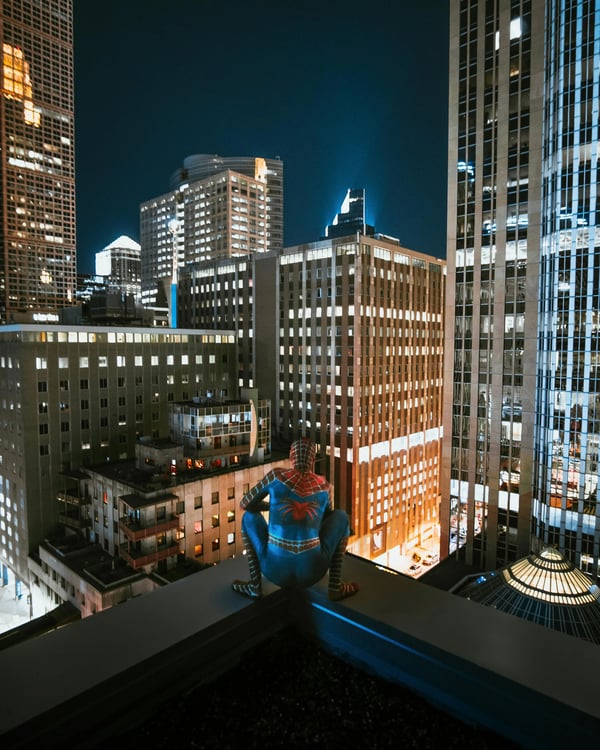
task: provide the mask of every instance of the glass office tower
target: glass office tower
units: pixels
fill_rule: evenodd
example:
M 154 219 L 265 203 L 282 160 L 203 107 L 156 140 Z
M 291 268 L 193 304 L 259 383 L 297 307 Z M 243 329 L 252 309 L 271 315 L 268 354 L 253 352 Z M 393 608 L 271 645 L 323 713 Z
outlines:
M 74 142 L 73 90 L 72 0 L 50 0 L 42 3 L 29 0 L 5 0 L 0 13 L 0 35 L 2 42 L 2 94 L 0 98 L 0 249 L 0 322 L 55 319 L 59 309 L 74 302 L 76 285 Z
M 600 421 L 596 420 L 599 386 L 600 234 L 596 236 L 596 201 L 600 64 L 600 9 L 595 2 L 556 0 L 452 0 L 451 11 L 449 126 L 448 301 L 446 356 L 445 436 L 442 489 L 442 551 L 459 553 L 468 563 L 493 569 L 552 543 L 586 571 L 597 576 L 600 532 L 596 502 Z

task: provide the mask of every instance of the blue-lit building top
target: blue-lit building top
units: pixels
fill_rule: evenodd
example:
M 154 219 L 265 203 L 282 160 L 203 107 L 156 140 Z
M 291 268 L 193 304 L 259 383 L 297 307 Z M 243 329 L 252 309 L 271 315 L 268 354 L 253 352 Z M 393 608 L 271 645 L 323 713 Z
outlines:
M 366 197 L 364 188 L 348 189 L 339 211 L 334 218 L 331 224 L 326 227 L 322 239 L 338 238 L 348 236 L 358 232 L 364 235 L 371 236 L 375 235 L 375 228 L 366 222 Z

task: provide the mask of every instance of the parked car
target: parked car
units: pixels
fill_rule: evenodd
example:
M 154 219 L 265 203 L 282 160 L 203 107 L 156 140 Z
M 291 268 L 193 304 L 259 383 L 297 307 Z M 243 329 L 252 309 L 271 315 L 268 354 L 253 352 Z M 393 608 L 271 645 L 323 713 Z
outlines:
M 416 563 L 411 565 L 408 569 L 408 574 L 414 576 L 422 570 L 422 565 Z
M 422 558 L 422 560 L 423 564 L 429 566 L 439 562 L 439 556 L 436 554 L 427 554 L 426 556 Z

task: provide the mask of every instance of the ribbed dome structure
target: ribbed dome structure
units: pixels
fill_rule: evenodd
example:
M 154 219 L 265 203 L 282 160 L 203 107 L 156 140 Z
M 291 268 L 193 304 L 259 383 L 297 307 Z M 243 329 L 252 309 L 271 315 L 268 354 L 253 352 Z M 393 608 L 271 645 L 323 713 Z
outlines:
M 600 644 L 600 589 L 579 569 L 555 549 L 546 548 L 539 554 L 532 554 L 497 571 L 482 575 L 475 581 L 456 593 L 461 596 L 508 613 L 592 642 Z

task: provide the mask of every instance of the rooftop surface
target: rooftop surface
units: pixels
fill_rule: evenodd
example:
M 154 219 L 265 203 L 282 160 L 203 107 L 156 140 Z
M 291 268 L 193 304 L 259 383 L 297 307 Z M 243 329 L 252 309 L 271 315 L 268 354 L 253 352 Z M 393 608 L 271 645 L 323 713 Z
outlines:
M 106 462 L 90 466 L 89 470 L 109 479 L 121 482 L 143 493 L 154 492 L 162 488 L 166 493 L 168 488 L 231 473 L 257 465 L 246 458 L 248 454 L 244 454 L 243 463 L 236 465 L 216 468 L 188 469 L 178 471 L 175 476 L 166 471 L 162 471 L 156 467 L 142 468 L 138 467 L 135 459 L 125 459 L 117 461 Z M 288 454 L 278 450 L 273 450 L 265 458 L 263 464 L 269 464 L 289 458 Z M 149 501 L 141 500 L 143 504 Z M 66 475 L 71 478 L 72 474 Z
M 342 660 L 292 628 L 287 628 L 252 650 L 232 669 L 208 685 L 179 696 L 161 706 L 152 718 L 141 726 L 113 737 L 100 747 L 104 750 L 117 746 L 136 747 L 152 750 L 170 746 L 183 748 L 200 747 L 206 750 L 249 748 L 361 747 L 376 750 L 384 748 L 455 748 L 463 750 L 508 750 L 519 747 L 499 735 L 461 721 L 433 706 L 410 690 L 381 679 Z

